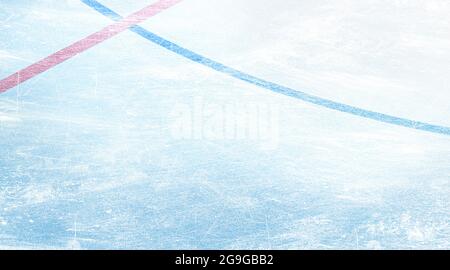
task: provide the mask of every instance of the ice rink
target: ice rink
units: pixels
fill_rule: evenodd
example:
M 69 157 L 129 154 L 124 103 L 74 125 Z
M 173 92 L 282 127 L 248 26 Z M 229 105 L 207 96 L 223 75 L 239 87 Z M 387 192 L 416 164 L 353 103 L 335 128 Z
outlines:
M 450 249 L 450 104 L 450 2 L 446 0 L 185 0 L 154 15 L 132 31 L 127 30 L 0 94 L 0 249 L 429 249 Z M 90 4 L 96 1 L 64 0 L 0 0 L 0 80 L 114 23 L 112 19 Z M 100 4 L 125 17 L 157 1 L 153 0 L 99 0 Z

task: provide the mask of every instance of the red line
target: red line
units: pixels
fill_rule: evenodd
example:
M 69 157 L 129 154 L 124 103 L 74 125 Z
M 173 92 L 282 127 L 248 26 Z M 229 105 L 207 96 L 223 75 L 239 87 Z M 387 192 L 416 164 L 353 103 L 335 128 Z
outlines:
M 34 77 L 39 74 L 44 72 L 69 59 L 122 32 L 134 25 L 141 23 L 147 19 L 176 4 L 183 0 L 159 0 L 159 1 L 142 9 L 139 11 L 115 23 L 110 25 L 95 33 L 39 61 L 11 75 L 0 81 L 0 94 Z

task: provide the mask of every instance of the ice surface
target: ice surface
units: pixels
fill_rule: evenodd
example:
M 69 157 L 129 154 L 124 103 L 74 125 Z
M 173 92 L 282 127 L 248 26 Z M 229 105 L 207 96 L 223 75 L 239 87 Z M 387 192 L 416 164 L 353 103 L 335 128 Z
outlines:
M 311 105 L 236 80 L 180 57 L 130 32 L 125 32 L 5 93 L 0 95 L 0 248 L 151 249 L 345 249 L 450 248 L 450 137 L 384 124 Z M 443 0 L 378 1 L 366 0 L 319 1 L 305 0 L 187 0 L 147 21 L 142 26 L 189 49 L 258 77 L 336 101 L 375 111 L 443 126 L 450 126 L 450 20 L 450 2 Z M 108 25 L 111 21 L 77 0 L 0 1 L 0 79 Z M 101 0 L 103 4 L 125 16 L 147 5 L 153 1 Z

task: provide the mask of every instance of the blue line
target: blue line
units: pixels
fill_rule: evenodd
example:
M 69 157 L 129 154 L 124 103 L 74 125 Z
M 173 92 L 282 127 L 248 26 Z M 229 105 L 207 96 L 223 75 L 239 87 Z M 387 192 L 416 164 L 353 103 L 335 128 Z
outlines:
M 371 111 L 322 98 L 315 96 L 270 82 L 263 80 L 227 66 L 189 50 L 184 48 L 161 37 L 139 26 L 136 25 L 129 28 L 130 30 L 152 42 L 173 52 L 179 55 L 215 70 L 238 79 L 280 94 L 302 100 L 306 102 L 314 104 L 334 110 L 382 122 L 405 127 L 439 134 L 450 135 L 450 127 L 440 126 L 393 116 L 381 113 Z M 95 0 L 80 0 L 84 3 L 97 11 L 113 20 L 117 21 L 123 19 L 120 15 Z

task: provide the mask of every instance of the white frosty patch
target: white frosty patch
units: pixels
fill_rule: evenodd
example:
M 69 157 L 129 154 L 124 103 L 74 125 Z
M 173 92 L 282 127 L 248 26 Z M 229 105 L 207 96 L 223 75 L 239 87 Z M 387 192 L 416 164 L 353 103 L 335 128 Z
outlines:
M 19 118 L 15 117 L 13 117 L 0 113 L 0 123 L 3 122 L 17 122 L 22 121 Z
M 27 202 L 32 204 L 35 203 L 40 203 L 45 202 L 51 199 L 55 196 L 55 192 L 53 188 L 49 186 L 31 186 L 27 187 L 23 196 L 23 197 Z

